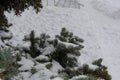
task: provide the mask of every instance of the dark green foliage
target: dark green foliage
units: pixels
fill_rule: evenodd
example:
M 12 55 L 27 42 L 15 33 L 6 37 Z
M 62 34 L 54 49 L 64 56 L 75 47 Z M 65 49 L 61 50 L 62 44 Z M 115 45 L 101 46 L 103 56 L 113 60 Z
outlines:
M 102 63 L 102 59 L 99 59 L 95 61 L 94 60 L 93 64 L 98 66 L 98 68 L 94 69 L 96 70 L 90 69 L 89 65 L 85 64 L 81 67 L 80 67 L 77 69 L 70 68 L 66 68 L 63 70 L 59 72 L 62 73 L 60 72 L 64 73 L 63 72 L 67 74 L 68 74 L 68 78 L 71 78 L 75 76 L 82 75 L 87 75 L 88 77 L 86 78 L 80 79 L 82 78 L 76 80 L 96 80 L 98 79 L 98 78 L 106 80 L 111 80 L 111 77 L 107 70 L 107 67 L 101 64 Z M 92 77 L 88 78 L 90 77 L 89 76 L 92 76 Z M 93 79 L 91 78 L 93 77 Z
M 65 66 L 72 67 L 77 66 L 77 59 L 74 57 L 67 57 L 68 61 L 67 59 L 67 65 Z
M 49 37 L 50 39 L 50 36 L 43 33 L 43 34 L 40 35 L 39 44 L 40 49 L 41 48 L 45 48 L 46 46 L 45 42 L 46 42 Z
M 38 71 L 33 67 L 31 70 L 31 73 L 34 74 Z
M 86 74 L 84 75 L 88 74 L 87 75 L 90 74 L 94 71 L 88 67 L 90 66 L 86 64 L 84 64 L 82 68 L 83 72 L 82 70 L 83 74 Z
M 60 35 L 58 35 L 56 36 L 56 40 L 59 40 L 57 41 L 56 42 L 57 45 L 55 46 L 56 50 L 55 51 L 52 55 L 53 59 L 54 59 L 60 63 L 64 68 L 69 67 L 73 67 L 77 66 L 77 60 L 75 56 L 80 56 L 80 52 L 79 49 L 80 51 L 83 47 L 81 44 L 83 41 L 84 40 L 79 38 L 79 37 L 72 35 L 74 34 L 66 30 L 66 28 L 62 28 Z
M 93 62 L 93 64 L 98 66 L 98 68 L 93 72 L 93 76 L 94 75 L 99 78 L 101 78 L 107 80 L 111 80 L 111 75 L 108 73 L 107 68 L 106 66 L 102 65 L 102 59 L 101 58 Z
M 56 35 L 56 39 L 57 38 L 61 41 L 75 44 L 80 46 L 81 50 L 84 46 L 83 46 L 79 43 L 83 43 L 85 41 L 77 36 L 74 36 L 72 32 L 67 31 L 66 28 L 62 28 L 60 35 Z
M 13 24 L 8 24 L 8 21 L 4 14 L 5 13 L 1 11 L 1 8 L 0 10 L 0 30 L 7 32 L 8 32 L 8 29 L 7 28 Z
M 34 57 L 38 56 L 40 52 L 39 51 L 37 48 L 36 43 L 35 34 L 33 30 L 30 35 L 30 43 L 31 41 L 30 49 L 30 53 L 32 57 Z
M 15 75 L 18 73 L 18 69 L 17 71 L 18 66 L 16 62 L 16 56 L 13 56 L 12 51 L 9 47 L 8 49 L 1 49 L 0 52 L 0 69 L 4 69 L 2 70 L 4 71 L 0 72 L 0 77 L 4 79 L 5 80 L 9 79 L 7 80 L 9 80 Z
M 62 72 L 63 74 L 63 72 L 67 74 L 68 74 L 68 78 L 71 78 L 75 76 L 84 75 L 89 75 L 93 74 L 94 70 L 90 69 L 88 65 L 86 64 L 81 67 L 76 66 L 79 67 L 77 69 L 69 68 L 68 67 L 61 71 L 60 70 L 60 74 Z
M 101 64 L 102 63 L 102 59 L 99 59 L 93 62 L 93 64 L 97 66 L 98 66 L 98 68 L 94 70 L 92 69 L 90 69 L 89 65 L 85 64 L 81 67 L 80 67 L 77 69 L 76 70 L 72 69 L 65 69 L 64 72 L 66 72 L 68 74 L 69 72 L 69 77 L 73 77 L 79 75 L 89 75 L 87 76 L 91 75 L 95 77 L 92 77 L 95 79 L 89 78 L 77 79 L 80 80 L 90 80 L 88 79 L 92 80 L 96 80 L 98 78 L 106 80 L 111 80 L 111 76 L 109 74 L 107 70 L 107 67 Z
M 93 62 L 93 66 L 94 65 L 98 66 L 98 68 L 94 70 L 89 68 L 90 67 L 86 64 L 85 64 L 81 67 L 80 67 L 75 71 L 76 73 L 76 75 L 81 75 L 82 74 L 87 75 L 91 75 L 97 78 L 108 80 L 111 80 L 111 76 L 109 74 L 107 70 L 107 67 L 101 64 L 102 63 L 102 59 L 101 58 Z M 80 80 L 81 80 L 81 79 L 80 78 Z M 83 80 L 84 80 L 84 79 L 83 78 Z M 85 78 L 85 80 L 86 80 L 86 79 Z M 88 80 L 89 80 L 89 79 L 88 78 Z
M 59 76 L 52 75 L 51 77 L 50 75 L 50 79 L 52 80 L 57 77 Z
M 102 61 L 103 61 L 101 58 L 93 62 L 93 65 L 97 65 L 100 69 L 106 70 L 108 68 L 106 66 L 102 65 Z
M 20 15 L 24 10 L 30 6 L 32 6 L 36 11 L 37 12 L 41 11 L 40 10 L 41 7 L 42 9 L 42 5 L 41 2 L 42 4 L 41 0 L 0 0 L 0 30 L 2 30 L 6 27 L 8 27 L 12 24 L 8 24 L 8 22 L 4 14 L 5 11 L 11 12 L 9 11 L 14 10 L 16 15 Z
M 65 52 L 66 48 L 64 44 L 58 44 L 56 48 L 56 50 L 52 55 L 53 59 L 54 59 L 60 63 L 63 67 L 66 67 L 67 66 L 67 62 L 68 58 L 67 60 L 67 54 Z M 64 50 L 64 54 L 63 52 Z
M 33 57 L 34 58 L 40 55 L 41 55 L 42 51 L 39 49 L 44 49 L 46 46 L 46 42 L 50 44 L 53 44 L 53 41 L 49 41 L 49 39 L 48 41 L 49 35 L 43 34 L 40 35 L 40 37 L 35 37 L 35 35 L 34 31 L 31 31 L 30 35 L 28 36 L 30 37 L 26 37 L 25 36 L 24 41 L 30 41 L 31 44 L 30 45 L 29 50 L 24 50 L 25 52 L 30 54 L 32 58 Z
M 101 64 L 103 60 L 101 58 L 99 59 L 94 61 L 92 64 L 96 65 L 100 67 L 103 65 Z
M 94 75 L 98 78 L 100 78 L 106 80 L 112 80 L 111 76 L 108 72 L 107 70 L 103 70 L 99 68 L 95 70 L 93 74 Z
M 44 63 L 49 62 L 49 60 L 43 59 L 36 59 L 36 61 L 40 63 Z
M 77 76 L 76 72 L 77 71 L 71 68 L 65 68 L 65 72 L 68 74 L 69 78 L 71 78 L 75 76 Z
M 31 49 L 26 51 L 31 55 L 31 57 L 35 58 L 37 56 L 41 54 L 37 47 L 37 40 L 40 40 L 37 38 L 35 38 L 35 34 L 34 31 L 31 31 L 30 36 L 29 34 L 29 38 L 25 38 L 24 41 L 28 41 L 29 39 L 30 43 L 31 43 L 29 49 Z
M 42 8 L 41 1 L 42 0 L 0 0 L 0 6 L 1 10 L 10 12 L 12 9 L 14 10 L 16 14 L 20 14 L 18 13 L 25 11 L 23 10 L 29 7 L 29 6 L 33 6 L 36 11 L 38 12 L 40 7 L 41 8 Z
M 44 66 L 48 69 L 50 69 L 53 65 L 51 62 L 45 65 L 47 66 Z
M 59 74 L 60 76 L 61 77 L 65 80 L 69 80 L 69 78 L 68 74 L 64 73 L 66 72 L 62 72 Z

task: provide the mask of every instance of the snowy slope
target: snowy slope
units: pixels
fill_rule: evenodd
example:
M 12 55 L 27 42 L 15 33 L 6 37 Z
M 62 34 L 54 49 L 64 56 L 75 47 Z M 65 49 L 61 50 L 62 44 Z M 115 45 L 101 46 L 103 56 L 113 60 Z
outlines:
M 9 20 L 9 22 L 13 23 L 13 25 L 10 29 L 13 33 L 14 38 L 10 41 L 15 45 L 19 44 L 23 45 L 25 43 L 21 40 L 24 38 L 24 34 L 29 34 L 31 30 L 35 30 L 36 32 L 36 34 L 43 33 L 47 33 L 53 36 L 59 33 L 62 27 L 66 27 L 69 30 L 73 32 L 74 32 L 74 34 L 84 39 L 85 41 L 84 43 L 85 47 L 83 51 L 82 52 L 82 56 L 80 56 L 79 61 L 80 64 L 87 63 L 89 63 L 96 59 L 100 57 L 102 57 L 104 61 L 103 62 L 107 67 L 108 65 L 108 69 L 113 78 L 112 80 L 119 80 L 120 70 L 120 45 L 119 47 L 120 41 L 120 26 L 119 28 L 120 22 L 120 6 L 117 4 L 120 3 L 119 0 L 114 0 L 116 1 L 110 0 L 76 0 L 83 4 L 84 4 L 84 7 L 81 7 L 81 9 L 67 8 L 56 7 L 52 6 L 48 6 L 43 8 L 40 13 L 36 14 L 30 7 L 30 10 L 26 10 L 20 17 L 16 17 L 15 15 L 11 13 L 11 14 L 6 13 L 7 16 Z

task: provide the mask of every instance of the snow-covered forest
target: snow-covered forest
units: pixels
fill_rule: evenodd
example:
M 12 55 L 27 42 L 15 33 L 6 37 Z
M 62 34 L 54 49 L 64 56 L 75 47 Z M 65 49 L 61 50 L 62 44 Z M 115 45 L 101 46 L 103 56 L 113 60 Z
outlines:
M 1 0 L 0 3 L 0 79 L 3 80 L 119 80 L 120 72 L 120 26 L 119 28 L 120 22 L 120 0 L 17 0 L 13 1 L 5 0 Z

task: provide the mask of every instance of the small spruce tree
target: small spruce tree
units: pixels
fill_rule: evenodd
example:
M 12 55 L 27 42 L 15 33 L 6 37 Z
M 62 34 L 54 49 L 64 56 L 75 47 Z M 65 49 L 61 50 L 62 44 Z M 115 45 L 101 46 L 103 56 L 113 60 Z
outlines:
M 30 41 L 30 45 L 29 50 L 23 50 L 26 52 L 30 54 L 32 58 L 33 57 L 34 58 L 40 54 L 40 50 L 39 52 L 37 45 L 37 40 L 40 40 L 37 38 L 35 38 L 35 34 L 34 31 L 31 31 L 30 35 L 28 36 L 30 37 L 26 37 L 25 36 L 24 41 Z
M 77 66 L 77 58 L 76 57 L 80 56 L 80 50 L 84 47 L 80 44 L 83 43 L 83 39 L 82 39 L 78 37 L 73 35 L 73 33 L 66 30 L 66 28 L 62 28 L 60 35 L 56 35 L 56 40 L 59 40 L 55 42 L 57 42 L 57 45 L 55 47 L 56 49 L 54 53 L 53 54 L 53 58 L 57 61 L 65 68 L 69 67 L 72 68 L 76 66 Z
M 27 49 L 23 50 L 31 55 L 31 57 L 33 57 L 34 58 L 40 55 L 41 55 L 42 51 L 40 50 L 43 49 L 46 47 L 47 43 L 53 43 L 50 41 L 48 41 L 49 35 L 43 34 L 40 35 L 40 37 L 35 37 L 35 32 L 33 31 L 32 30 L 29 36 L 30 37 L 26 37 L 25 36 L 24 41 L 30 41 L 30 45 L 29 50 L 25 50 Z

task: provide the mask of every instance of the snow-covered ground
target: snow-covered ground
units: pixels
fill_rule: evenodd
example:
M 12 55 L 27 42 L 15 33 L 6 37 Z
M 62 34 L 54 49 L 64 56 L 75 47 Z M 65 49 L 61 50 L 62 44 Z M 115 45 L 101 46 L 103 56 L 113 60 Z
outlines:
M 82 7 L 79 9 L 72 7 L 74 8 L 70 8 L 64 7 L 65 8 L 60 7 L 60 5 L 56 7 L 54 6 L 46 6 L 42 9 L 40 13 L 36 14 L 30 7 L 30 9 L 25 11 L 20 17 L 18 15 L 17 17 L 13 14 L 12 13 L 10 14 L 6 13 L 7 16 L 9 20 L 9 22 L 13 23 L 13 25 L 10 29 L 13 33 L 14 38 L 10 41 L 15 45 L 19 44 L 23 45 L 25 43 L 21 40 L 23 40 L 25 34 L 29 34 L 31 30 L 35 30 L 38 35 L 41 33 L 47 33 L 53 36 L 59 33 L 62 27 L 66 27 L 67 29 L 71 31 L 76 35 L 84 39 L 85 40 L 84 44 L 85 48 L 82 50 L 82 54 L 79 59 L 79 64 L 88 63 L 92 62 L 92 61 L 101 57 L 103 58 L 103 64 L 104 64 L 109 67 L 108 68 L 109 72 L 112 76 L 112 80 L 119 80 L 120 72 L 120 26 L 119 28 L 120 22 L 120 5 L 119 7 L 120 1 L 118 0 L 76 0 L 82 4 L 84 4 L 84 7 Z M 63 1 L 64 3 L 64 0 L 60 0 Z M 66 6 L 68 5 L 63 5 Z

